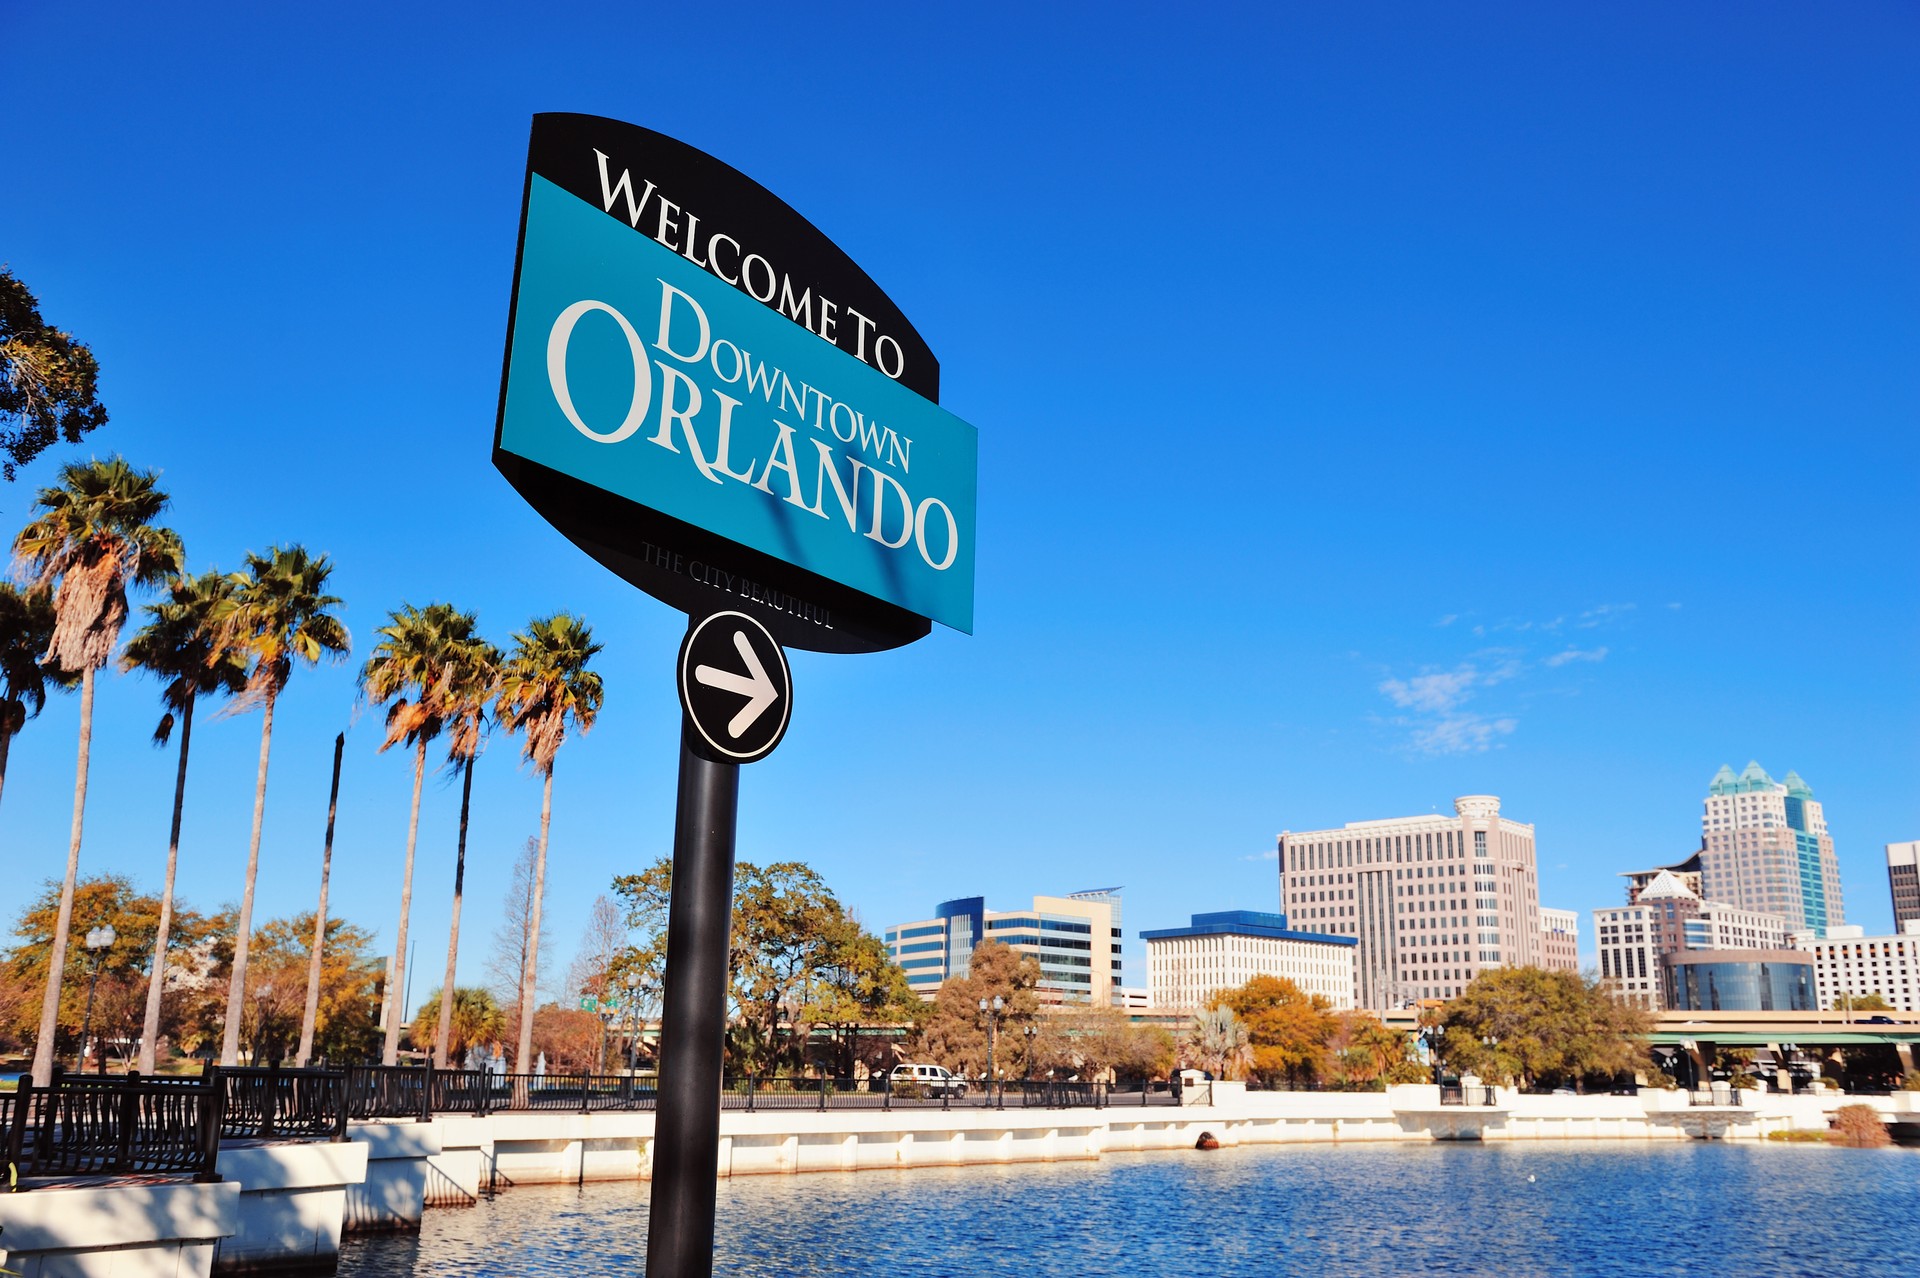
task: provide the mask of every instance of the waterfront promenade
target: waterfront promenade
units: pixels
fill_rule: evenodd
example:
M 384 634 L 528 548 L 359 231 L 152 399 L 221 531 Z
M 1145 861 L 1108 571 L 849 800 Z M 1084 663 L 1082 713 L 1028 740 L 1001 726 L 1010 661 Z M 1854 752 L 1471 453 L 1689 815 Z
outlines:
M 1420 1084 L 1375 1093 L 1253 1092 L 1222 1082 L 1200 1104 L 1049 1108 L 731 1109 L 722 1114 L 719 1172 L 723 1178 L 1040 1163 L 1095 1164 L 1113 1155 L 1190 1152 L 1204 1132 L 1226 1147 L 1606 1141 L 1623 1150 L 1698 1140 L 1757 1141 L 1774 1132 L 1821 1130 L 1840 1103 L 1868 1103 L 1892 1123 L 1920 1122 L 1920 1092 L 1861 1098 L 1752 1092 L 1705 1094 L 1651 1089 L 1620 1096 L 1533 1095 L 1491 1088 L 1454 1092 Z M 218 1151 L 219 1184 L 194 1184 L 150 1178 L 120 1185 L 75 1181 L 0 1197 L 0 1240 L 14 1248 L 8 1263 L 30 1276 L 66 1270 L 33 1266 L 110 1246 L 116 1253 L 115 1275 L 306 1271 L 331 1264 L 345 1233 L 415 1231 L 429 1212 L 458 1208 L 536 1185 L 648 1179 L 655 1119 L 651 1111 L 513 1111 L 350 1123 L 344 1141 L 228 1141 Z

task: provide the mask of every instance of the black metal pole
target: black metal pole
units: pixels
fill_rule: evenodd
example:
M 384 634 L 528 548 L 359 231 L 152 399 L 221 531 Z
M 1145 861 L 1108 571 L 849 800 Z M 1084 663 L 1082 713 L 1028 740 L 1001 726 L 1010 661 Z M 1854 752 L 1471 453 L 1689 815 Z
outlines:
M 729 938 L 738 794 L 738 764 L 713 762 L 693 752 L 684 726 L 680 762 L 659 1056 L 659 1075 L 646 1268 L 647 1278 L 707 1278 L 712 1274 L 721 1087 L 726 1018 Z

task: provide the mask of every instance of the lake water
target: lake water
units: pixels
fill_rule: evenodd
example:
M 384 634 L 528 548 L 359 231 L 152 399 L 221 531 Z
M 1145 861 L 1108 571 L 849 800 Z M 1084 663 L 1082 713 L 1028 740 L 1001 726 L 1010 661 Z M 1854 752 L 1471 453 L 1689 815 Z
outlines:
M 1404 1275 L 1787 1276 L 1866 1278 L 1920 1273 L 1920 1150 L 1706 1142 L 1658 1145 L 1559 1143 L 1264 1147 L 1190 1153 L 1110 1154 L 1095 1162 L 754 1177 L 719 1182 L 716 1273 L 745 1278 L 840 1275 L 928 1278 L 968 1275 L 1272 1278 L 1277 1275 Z M 645 1182 L 603 1182 L 585 1187 L 517 1187 L 471 1208 L 429 1211 L 420 1235 L 348 1239 L 339 1274 L 359 1278 L 441 1275 L 638 1275 L 643 1272 L 648 1190 Z

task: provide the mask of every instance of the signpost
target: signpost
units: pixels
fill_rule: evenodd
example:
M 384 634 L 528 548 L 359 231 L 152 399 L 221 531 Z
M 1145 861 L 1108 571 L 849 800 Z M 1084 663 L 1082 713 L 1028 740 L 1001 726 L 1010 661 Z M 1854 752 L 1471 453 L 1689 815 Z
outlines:
M 548 114 L 534 117 L 493 455 L 496 467 L 548 522 L 610 570 L 690 617 L 676 672 L 683 711 L 647 1263 L 648 1278 L 710 1275 L 739 765 L 767 757 L 791 722 L 792 683 L 783 647 L 846 653 L 880 651 L 924 638 L 933 622 L 972 632 L 977 444 L 975 429 L 938 406 L 939 364 L 897 305 L 834 243 L 771 192 L 709 155 L 652 131 L 595 116 Z

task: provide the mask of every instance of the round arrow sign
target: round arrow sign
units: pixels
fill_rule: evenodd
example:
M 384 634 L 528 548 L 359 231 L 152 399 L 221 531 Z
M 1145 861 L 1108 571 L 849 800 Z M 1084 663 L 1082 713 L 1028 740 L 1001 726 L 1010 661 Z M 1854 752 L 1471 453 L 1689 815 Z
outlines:
M 758 621 L 744 613 L 728 611 L 709 615 L 692 626 L 682 644 L 678 662 L 678 684 L 682 706 L 696 733 L 720 760 L 741 763 L 757 761 L 773 751 L 783 736 L 791 714 L 791 673 L 782 648 Z

